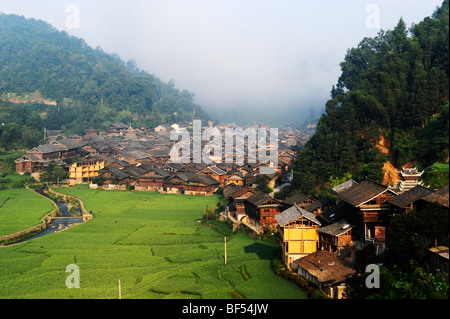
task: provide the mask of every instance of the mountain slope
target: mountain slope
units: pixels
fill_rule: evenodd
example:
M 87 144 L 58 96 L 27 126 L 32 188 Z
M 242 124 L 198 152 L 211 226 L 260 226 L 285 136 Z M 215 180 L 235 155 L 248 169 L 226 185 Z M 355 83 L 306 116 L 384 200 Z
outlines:
M 39 20 L 29 19 L 15 15 L 0 14 L 0 96 L 3 101 L 24 102 L 31 96 L 40 96 L 42 100 L 30 100 L 36 104 L 36 109 L 44 119 L 47 128 L 61 128 L 67 132 L 80 133 L 89 126 L 102 128 L 114 122 L 122 122 L 153 127 L 159 124 L 191 120 L 195 109 L 195 117 L 208 120 L 208 115 L 194 101 L 194 94 L 185 90 L 181 91 L 175 88 L 173 81 L 165 84 L 157 78 L 139 69 L 130 61 L 126 63 L 114 54 L 107 54 L 100 48 L 92 49 L 81 39 L 70 36 L 65 32 L 60 32 L 47 23 Z
M 331 98 L 326 104 L 326 110 L 319 120 L 316 133 L 306 145 L 294 163 L 294 176 L 293 187 L 309 192 L 328 188 L 332 179 L 351 176 L 356 180 L 361 180 L 367 177 L 382 183 L 385 178 L 385 171 L 391 163 L 393 167 L 399 168 L 407 163 L 417 165 L 422 169 L 436 162 L 448 162 L 448 120 L 444 118 L 448 111 L 449 71 L 449 25 L 448 21 L 449 1 L 445 0 L 432 16 L 415 25 L 408 31 L 402 18 L 393 30 L 380 31 L 377 37 L 363 39 L 356 48 L 350 49 L 341 65 L 342 72 L 337 84 L 331 91 Z M 376 145 L 383 137 L 390 149 L 384 150 Z

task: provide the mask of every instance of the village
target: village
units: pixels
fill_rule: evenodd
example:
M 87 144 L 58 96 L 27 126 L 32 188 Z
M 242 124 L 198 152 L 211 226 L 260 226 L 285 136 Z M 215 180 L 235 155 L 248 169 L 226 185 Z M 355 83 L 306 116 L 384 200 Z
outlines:
M 170 139 L 170 131 L 191 128 L 192 123 L 176 123 L 171 126 L 159 125 L 152 131 L 145 127 L 134 128 L 123 123 L 111 124 L 104 133 L 90 127 L 83 135 L 64 135 L 59 131 L 46 131 L 46 143 L 33 148 L 15 161 L 17 173 L 30 173 L 37 181 L 51 162 L 62 166 L 67 172 L 68 185 L 87 184 L 92 188 L 102 188 L 108 190 L 123 190 L 154 191 L 163 193 L 208 196 L 220 193 L 227 202 L 220 218 L 236 227 L 244 225 L 256 233 L 278 234 L 282 251 L 282 259 L 288 269 L 299 274 L 304 278 L 318 287 L 331 298 L 345 298 L 348 280 L 353 278 L 355 271 L 352 265 L 356 251 L 369 244 L 375 245 L 377 254 L 381 254 L 386 248 L 385 239 L 386 228 L 393 217 L 401 212 L 436 204 L 449 209 L 449 185 L 437 190 L 424 187 L 419 180 L 422 173 L 413 167 L 403 168 L 398 173 L 400 181 L 396 186 L 385 186 L 367 179 L 359 183 L 351 179 L 333 188 L 335 200 L 328 197 L 316 198 L 298 191 L 282 200 L 275 197 L 275 193 L 292 179 L 291 166 L 299 151 L 311 135 L 286 127 L 278 133 L 278 161 L 273 173 L 264 177 L 270 191 L 262 191 L 258 186 L 262 179 L 259 168 L 274 164 L 270 162 L 239 165 L 232 163 L 195 163 L 183 164 L 171 162 L 171 150 L 173 143 Z M 448 247 L 438 246 L 428 249 L 434 265 L 448 276 Z M 235 124 L 220 123 L 214 127 L 222 131 Z M 213 127 L 213 123 L 209 122 L 207 127 Z

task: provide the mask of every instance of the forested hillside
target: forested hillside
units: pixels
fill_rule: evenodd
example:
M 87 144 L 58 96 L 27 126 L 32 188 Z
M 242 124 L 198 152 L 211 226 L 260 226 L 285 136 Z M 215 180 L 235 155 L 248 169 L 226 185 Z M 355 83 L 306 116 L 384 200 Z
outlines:
M 448 133 L 449 51 L 449 1 L 445 0 L 442 5 L 429 17 L 408 29 L 402 18 L 393 30 L 380 31 L 377 37 L 363 39 L 356 48 L 349 49 L 341 66 L 342 73 L 331 92 L 331 98 L 326 104 L 326 109 L 318 123 L 317 132 L 305 146 L 295 162 L 293 187 L 308 192 L 314 192 L 329 188 L 335 183 L 350 177 L 359 181 L 367 177 L 378 182 L 383 182 L 383 166 L 388 160 L 396 169 L 406 164 L 416 165 L 422 170 L 436 163 L 447 163 L 447 184 L 448 180 L 449 137 Z M 382 139 L 390 153 L 383 153 L 377 145 Z
M 131 123 L 135 126 L 145 125 L 151 128 L 160 124 L 192 120 L 194 109 L 196 118 L 208 120 L 208 115 L 194 101 L 194 94 L 185 90 L 179 90 L 174 86 L 174 82 L 164 83 L 156 77 L 138 69 L 133 61 L 124 62 L 116 54 L 107 54 L 100 48 L 93 49 L 82 40 L 57 30 L 46 22 L 15 15 L 0 14 L 0 122 L 4 124 L 0 127 L 1 146 L 34 146 L 38 137 L 43 136 L 44 125 L 49 129 L 61 129 L 67 133 L 83 133 L 86 128 L 93 127 L 101 129 L 112 123 L 118 122 Z

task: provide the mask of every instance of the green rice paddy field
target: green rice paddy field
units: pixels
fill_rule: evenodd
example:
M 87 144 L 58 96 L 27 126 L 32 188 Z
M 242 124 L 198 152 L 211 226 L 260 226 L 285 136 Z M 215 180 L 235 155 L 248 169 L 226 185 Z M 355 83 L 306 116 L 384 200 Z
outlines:
M 54 209 L 52 202 L 28 189 L 23 188 L 21 189 L 9 189 L 0 191 L 0 236 L 8 235 L 23 230 L 41 223 L 41 218 Z
M 218 231 L 199 222 L 206 206 L 215 206 L 219 198 L 181 195 L 171 195 L 147 192 L 90 190 L 85 187 L 64 188 L 57 191 L 74 195 L 83 200 L 86 208 L 93 211 L 94 219 L 64 231 L 43 236 L 21 244 L 0 248 L 0 298 L 44 298 L 48 299 L 65 298 L 118 298 L 118 283 L 120 279 L 122 298 L 178 298 L 189 299 L 193 298 L 220 299 L 237 298 L 268 299 L 306 298 L 305 293 L 298 287 L 274 274 L 270 265 L 277 247 L 264 241 L 256 241 L 244 233 L 233 234 L 221 223 L 216 224 L 226 232 Z M 71 264 L 79 266 L 80 288 L 66 288 L 66 278 L 72 273 L 66 273 L 66 267 Z M 224 233 L 227 237 L 227 265 L 224 264 Z

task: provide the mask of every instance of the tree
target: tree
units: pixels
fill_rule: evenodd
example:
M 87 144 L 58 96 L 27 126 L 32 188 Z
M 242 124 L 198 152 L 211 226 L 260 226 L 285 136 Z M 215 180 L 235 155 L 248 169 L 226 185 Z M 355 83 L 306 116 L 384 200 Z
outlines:
M 386 252 L 386 257 L 391 265 L 397 265 L 400 269 L 407 270 L 411 269 L 411 261 L 415 262 L 416 264 L 425 265 L 426 261 L 425 257 L 428 247 L 435 244 L 448 246 L 449 241 L 448 237 L 449 231 L 449 217 L 448 210 L 441 206 L 435 205 L 430 205 L 425 208 L 418 210 L 400 214 L 390 222 L 391 224 L 386 233 L 386 246 L 389 247 Z
M 266 175 L 258 175 L 255 180 L 255 184 L 257 184 L 257 185 L 256 189 L 267 194 L 272 192 L 273 191 L 269 186 L 270 177 Z
M 103 186 L 104 183 L 106 179 L 104 178 L 106 177 L 101 176 L 97 176 L 93 178 L 92 182 L 93 184 L 97 184 L 99 186 Z
M 386 156 L 376 154 L 376 145 L 382 134 L 385 138 L 390 137 L 390 153 L 394 165 L 398 167 L 408 162 L 415 162 L 421 165 L 430 165 L 437 161 L 448 162 L 448 105 L 449 80 L 448 23 L 449 1 L 445 0 L 432 17 L 428 17 L 412 27 L 410 37 L 404 20 L 400 19 L 394 29 L 386 31 L 381 30 L 376 37 L 363 39 L 356 48 L 349 49 L 342 63 L 337 85 L 332 87 L 330 100 L 326 101 L 325 112 L 319 119 L 315 135 L 306 143 L 293 164 L 294 178 L 291 184 L 293 188 L 312 194 L 329 187 L 330 177 L 339 178 L 348 172 L 358 181 L 367 178 L 383 183 L 383 166 L 387 159 Z M 439 111 L 446 115 L 446 121 L 440 116 Z
M 67 173 L 59 164 L 58 166 L 54 161 L 50 162 L 46 169 L 44 171 L 40 176 L 40 181 L 43 182 L 49 182 L 53 183 L 60 182 L 65 179 L 67 178 Z

